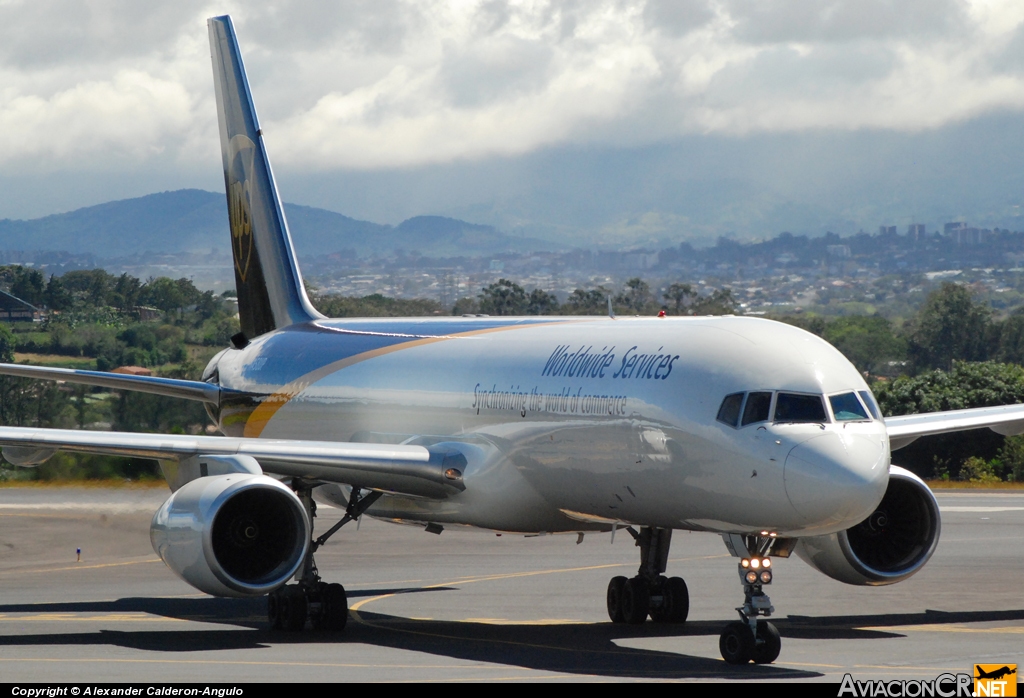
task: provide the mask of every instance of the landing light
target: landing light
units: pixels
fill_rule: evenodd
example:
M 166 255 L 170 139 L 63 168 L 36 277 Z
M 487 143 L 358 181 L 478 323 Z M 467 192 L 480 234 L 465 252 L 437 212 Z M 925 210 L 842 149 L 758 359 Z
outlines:
M 757 570 L 760 569 L 767 569 L 771 567 L 771 562 L 770 558 L 755 558 L 743 558 L 740 563 L 740 565 L 744 570 L 749 569 Z
M 753 584 L 757 583 L 758 579 L 758 574 L 753 571 L 748 571 L 745 576 L 745 579 L 748 584 Z
M 772 580 L 772 574 L 769 570 L 765 570 L 760 573 L 760 580 L 762 584 L 770 584 Z

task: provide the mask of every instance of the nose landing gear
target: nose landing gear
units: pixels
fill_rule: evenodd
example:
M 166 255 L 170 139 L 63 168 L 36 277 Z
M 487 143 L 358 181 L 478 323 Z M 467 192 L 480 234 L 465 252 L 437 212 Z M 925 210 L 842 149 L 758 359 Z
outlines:
M 745 664 L 752 661 L 758 664 L 772 663 L 778 656 L 781 649 L 781 638 L 775 626 L 766 620 L 758 620 L 759 616 L 769 617 L 774 610 L 768 595 L 763 592 L 763 586 L 772 583 L 770 557 L 756 558 L 744 558 L 738 567 L 744 590 L 744 604 L 736 609 L 742 620 L 727 625 L 720 637 L 719 646 L 723 659 L 730 664 Z
M 780 539 L 766 532 L 761 536 L 723 535 L 727 546 L 735 556 L 745 555 L 737 566 L 744 593 L 744 604 L 736 609 L 741 621 L 729 623 L 720 635 L 719 648 L 723 659 L 730 664 L 745 664 L 752 661 L 758 664 L 772 663 L 779 655 L 781 648 L 781 639 L 777 628 L 766 620 L 758 620 L 762 616 L 768 618 L 775 610 L 763 588 L 773 581 L 771 554 L 788 558 L 796 540 Z
M 609 582 L 606 599 L 609 618 L 616 623 L 641 624 L 650 616 L 653 621 L 664 623 L 684 623 L 687 617 L 689 608 L 688 590 L 684 580 L 678 577 L 664 577 L 673 532 L 669 529 L 643 527 L 638 534 L 631 526 L 626 531 L 632 535 L 641 551 L 641 563 L 637 575 L 631 578 L 616 576 Z

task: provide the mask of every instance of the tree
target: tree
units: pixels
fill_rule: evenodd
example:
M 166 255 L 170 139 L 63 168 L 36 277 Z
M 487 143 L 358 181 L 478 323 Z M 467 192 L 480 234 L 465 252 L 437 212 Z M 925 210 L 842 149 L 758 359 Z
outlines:
M 336 295 L 325 295 L 313 294 L 310 299 L 318 310 L 329 317 L 399 317 L 436 315 L 442 312 L 440 304 L 436 301 L 429 299 L 405 299 L 389 298 L 377 293 L 362 297 L 352 297 Z
M 44 300 L 44 276 L 37 270 L 17 266 L 15 270 L 15 277 L 11 287 L 11 294 L 33 305 L 42 305 Z
M 0 362 L 5 363 L 14 363 L 14 354 L 17 342 L 13 334 L 9 328 L 5 323 L 0 323 Z
M 549 293 L 540 289 L 534 289 L 530 294 L 526 311 L 527 314 L 534 315 L 548 315 L 557 314 L 559 309 L 557 299 L 554 294 Z
M 841 317 L 834 319 L 825 326 L 822 333 L 823 338 L 837 348 L 860 370 L 879 375 L 888 375 L 892 373 L 889 369 L 889 362 L 901 360 L 906 356 L 906 341 L 895 335 L 888 320 L 877 315 Z
M 509 280 L 502 278 L 482 289 L 480 296 L 480 312 L 485 314 L 502 316 L 507 315 L 521 315 L 526 312 L 528 301 L 525 291 L 522 287 Z
M 66 287 L 60 277 L 51 274 L 51 276 L 44 292 L 44 300 L 46 305 L 49 309 L 59 311 L 70 310 L 73 303 L 73 299 L 71 294 Z
M 624 305 L 630 310 L 639 313 L 643 311 L 651 299 L 650 286 L 638 276 L 627 280 L 625 290 L 615 298 L 615 303 Z
M 142 288 L 140 294 L 140 302 L 145 305 L 150 305 L 166 312 L 184 307 L 186 303 L 180 287 L 174 280 L 166 277 L 150 278 Z
M 823 336 L 828 324 L 827 320 L 823 317 L 816 315 L 782 315 L 771 319 L 798 327 L 819 336 Z
M 595 289 L 587 290 L 576 288 L 562 307 L 562 311 L 568 314 L 585 315 L 601 315 L 607 313 L 607 301 L 610 291 L 601 285 Z
M 469 297 L 464 297 L 456 300 L 453 305 L 452 312 L 452 316 L 471 315 L 479 314 L 479 303 L 475 298 Z
M 994 362 L 964 362 L 956 361 L 951 371 L 933 370 L 914 376 L 903 376 L 889 383 L 876 384 L 876 394 L 883 415 L 890 416 L 1024 403 L 1024 367 Z M 1003 445 L 1004 438 L 988 429 L 981 429 L 953 434 L 921 438 L 895 453 L 894 460 L 924 477 L 936 477 L 945 474 L 956 478 L 965 459 L 974 456 L 989 460 L 995 457 Z
M 998 339 L 994 347 L 994 357 L 997 361 L 1024 364 L 1024 307 L 1016 309 L 1007 319 L 998 325 Z
M 196 304 L 196 311 L 201 321 L 208 319 L 214 316 L 220 308 L 220 301 L 212 291 L 206 291 L 201 293 L 198 301 Z
M 124 272 L 114 284 L 111 296 L 112 305 L 122 311 L 129 310 L 138 306 L 142 285 L 139 279 Z
M 688 314 L 693 315 L 725 315 L 734 313 L 737 305 L 737 301 L 733 297 L 730 289 L 715 290 L 710 296 L 700 297 L 689 306 Z
M 91 278 L 91 282 L 88 288 L 87 297 L 90 304 L 94 306 L 103 306 L 109 304 L 109 296 L 111 289 L 111 285 L 112 277 L 103 270 L 94 270 Z
M 930 294 L 923 305 L 909 338 L 908 355 L 915 372 L 932 368 L 951 369 L 954 361 L 980 361 L 987 358 L 986 336 L 992 312 L 984 305 L 973 300 L 971 293 L 967 288 L 953 283 L 944 283 L 941 288 Z
M 697 295 L 693 290 L 690 284 L 675 282 L 669 286 L 662 297 L 673 304 L 673 309 L 674 314 L 678 315 L 682 314 L 686 305 L 694 299 Z

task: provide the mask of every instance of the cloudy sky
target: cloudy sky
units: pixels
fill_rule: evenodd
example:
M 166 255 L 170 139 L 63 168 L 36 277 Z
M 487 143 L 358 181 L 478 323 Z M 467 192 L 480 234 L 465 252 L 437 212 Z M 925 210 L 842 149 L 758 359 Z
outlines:
M 955 218 L 988 225 L 1014 225 L 1024 198 L 1024 4 L 1018 0 L 536 0 L 234 2 L 107 0 L 0 0 L 0 217 L 32 217 L 183 186 L 218 190 L 222 183 L 205 18 L 227 12 L 233 16 L 282 195 L 287 199 L 385 223 L 424 213 L 453 215 L 536 236 L 596 237 L 605 242 L 762 236 L 784 231 L 819 233 L 922 221 L 934 226 Z

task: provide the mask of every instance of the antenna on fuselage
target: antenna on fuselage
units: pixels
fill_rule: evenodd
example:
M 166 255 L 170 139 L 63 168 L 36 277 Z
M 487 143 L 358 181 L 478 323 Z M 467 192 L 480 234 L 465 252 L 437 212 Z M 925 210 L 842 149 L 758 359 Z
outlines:
M 608 312 L 610 319 L 615 319 L 615 317 L 612 304 L 612 300 L 610 295 L 608 295 L 607 298 Z

